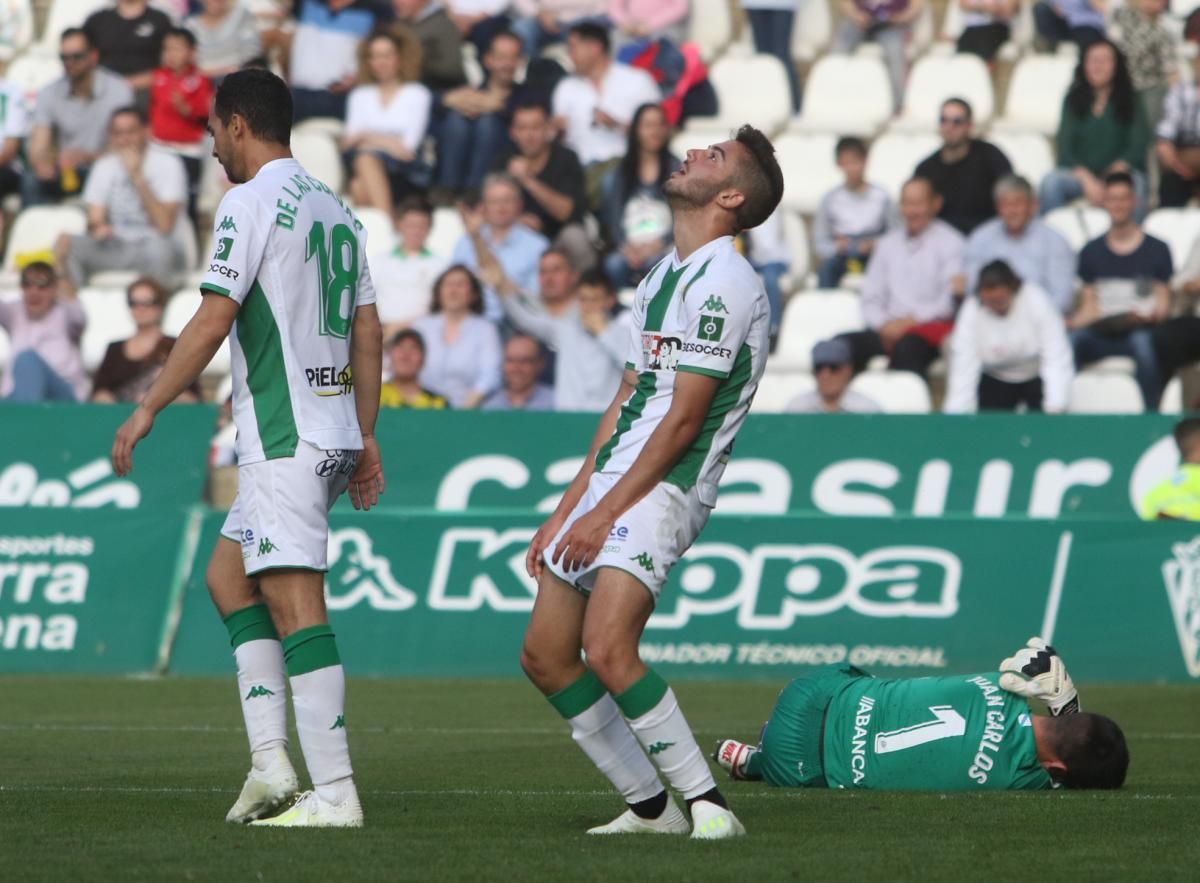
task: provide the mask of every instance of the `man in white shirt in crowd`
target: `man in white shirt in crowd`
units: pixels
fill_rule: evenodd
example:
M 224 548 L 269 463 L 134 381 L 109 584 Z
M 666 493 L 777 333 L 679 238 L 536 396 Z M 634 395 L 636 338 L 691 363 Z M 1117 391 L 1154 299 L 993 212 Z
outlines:
M 538 262 L 549 243 L 545 237 L 519 222 L 523 204 L 519 185 L 508 174 L 492 173 L 485 178 L 480 205 L 472 209 L 461 207 L 466 232 L 456 245 L 450 262 L 463 265 L 477 275 L 484 259 L 483 254 L 488 251 L 498 260 L 505 273 L 521 290 L 536 293 L 538 289 Z M 490 285 L 484 288 L 484 316 L 499 323 L 503 314 L 496 292 Z
M 510 338 L 505 346 L 502 367 L 503 382 L 501 387 L 485 399 L 480 408 L 485 411 L 505 411 L 516 410 L 531 411 L 554 410 L 554 391 L 550 386 L 537 381 L 545 366 L 545 356 L 541 345 L 533 336 L 518 334 Z
M 69 290 L 56 293 L 58 288 L 55 271 L 49 264 L 38 261 L 23 267 L 20 276 L 21 300 L 14 302 L 0 302 L 0 328 L 6 332 L 10 343 L 11 361 L 0 370 L 0 399 L 16 402 L 80 401 L 85 398 L 90 384 L 83 366 L 80 345 L 87 319 L 81 305 Z
M 1074 369 L 1072 351 L 1062 316 L 1045 291 L 1035 282 L 1023 281 L 1006 262 L 997 259 L 981 268 L 975 297 L 967 297 L 957 316 L 949 347 L 950 364 L 948 389 L 944 409 L 945 413 L 965 413 L 988 410 L 1014 411 L 1020 408 L 1057 414 L 1066 411 Z
M 183 247 L 173 236 L 180 210 L 188 195 L 185 166 L 177 155 L 149 143 L 144 117 L 138 109 L 130 107 L 116 110 L 109 123 L 109 151 L 94 164 L 82 195 L 87 214 L 87 232 L 80 235 L 62 235 L 55 250 L 67 276 L 61 284 L 79 289 L 91 274 L 100 271 L 128 271 L 152 277 L 168 287 L 184 265 Z
M 873 356 L 889 355 L 891 369 L 909 371 L 925 376 L 930 364 L 937 358 L 943 340 L 951 331 L 956 302 L 962 291 L 962 263 L 965 240 L 959 232 L 937 217 L 941 202 L 928 179 L 912 178 L 901 189 L 900 211 L 904 224 L 883 236 L 875 246 L 861 292 L 863 317 L 868 330 L 841 336 L 850 343 L 856 370 L 862 370 Z
M 384 337 L 389 340 L 399 331 L 409 326 L 411 322 L 431 313 L 433 284 L 450 263 L 445 256 L 434 254 L 426 244 L 432 228 L 432 213 L 428 204 L 419 197 L 409 197 L 399 205 L 395 227 L 399 242 L 392 251 L 371 256 L 371 271 L 376 290 L 379 317 L 384 327 Z
M 1031 184 L 1022 176 L 1010 175 L 999 179 L 993 190 L 998 216 L 982 224 L 971 233 L 966 245 L 965 270 L 967 289 L 974 290 L 982 266 L 997 260 L 1005 261 L 1022 280 L 1036 284 L 1049 296 L 1061 315 L 1069 313 L 1073 305 L 1076 255 L 1065 238 L 1042 222 L 1038 215 L 1037 199 Z
M 625 154 L 627 129 L 638 107 L 647 103 L 656 103 L 662 100 L 661 90 L 647 72 L 615 61 L 610 56 L 610 41 L 608 31 L 596 23 L 585 22 L 573 26 L 568 33 L 567 50 L 576 73 L 558 82 L 552 97 L 552 112 L 565 136 L 565 144 L 575 152 L 585 167 L 614 160 Z
M 868 261 L 877 239 L 884 234 L 892 221 L 893 206 L 886 190 L 865 180 L 864 174 L 867 160 L 867 145 L 861 138 L 847 136 L 838 140 L 835 149 L 836 162 L 846 181 L 823 196 L 814 219 L 814 250 L 821 262 L 818 268 L 818 286 L 823 289 L 836 289 L 846 272 L 861 273 Z
M 313 117 L 345 118 L 347 97 L 357 80 L 359 42 L 378 24 L 390 20 L 393 14 L 390 4 L 384 0 L 296 0 L 294 7 L 296 23 L 289 56 L 289 79 L 294 101 L 294 117 L 297 122 Z
M 814 347 L 812 353 L 813 372 L 816 383 L 816 389 L 798 395 L 788 402 L 784 410 L 789 413 L 877 413 L 882 410 L 879 404 L 868 396 L 848 388 L 854 374 L 850 346 L 843 338 L 820 341 Z

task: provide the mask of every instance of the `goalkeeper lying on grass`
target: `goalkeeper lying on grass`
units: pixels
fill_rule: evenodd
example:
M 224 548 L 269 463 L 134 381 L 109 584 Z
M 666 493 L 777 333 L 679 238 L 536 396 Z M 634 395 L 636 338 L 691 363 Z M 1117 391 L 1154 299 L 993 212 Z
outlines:
M 792 681 L 781 693 L 756 747 L 728 739 L 718 742 L 713 759 L 735 779 L 760 780 L 778 787 L 858 788 L 897 790 L 979 790 L 1069 788 L 1120 788 L 1125 779 L 1129 757 L 1123 733 L 1111 718 L 1080 712 L 1077 693 L 1059 655 L 1036 637 L 993 672 L 964 676 L 909 679 L 878 679 L 850 665 L 829 666 Z M 1027 699 L 1039 699 L 1049 707 L 1050 715 L 1031 715 Z

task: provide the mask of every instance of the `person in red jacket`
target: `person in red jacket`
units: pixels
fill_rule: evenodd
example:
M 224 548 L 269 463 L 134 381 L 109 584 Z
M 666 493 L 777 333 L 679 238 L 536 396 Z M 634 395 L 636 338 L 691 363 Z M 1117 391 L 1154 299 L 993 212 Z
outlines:
M 200 173 L 204 139 L 213 92 L 211 82 L 201 74 L 196 64 L 196 38 L 188 29 L 173 26 L 164 36 L 160 66 L 154 71 L 150 94 L 149 121 L 152 137 L 159 144 L 180 156 L 187 170 L 189 189 L 189 214 L 194 218 L 195 195 Z

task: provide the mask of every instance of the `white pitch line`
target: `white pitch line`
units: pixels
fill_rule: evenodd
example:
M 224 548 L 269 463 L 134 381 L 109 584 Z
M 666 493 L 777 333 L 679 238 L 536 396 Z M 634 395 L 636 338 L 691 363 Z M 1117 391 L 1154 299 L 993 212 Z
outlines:
M 1058 544 L 1050 589 L 1048 597 L 1040 636 L 1048 644 L 1052 644 L 1064 585 L 1066 571 L 1073 539 L 1073 534 L 1069 531 L 1065 531 L 1061 536 Z

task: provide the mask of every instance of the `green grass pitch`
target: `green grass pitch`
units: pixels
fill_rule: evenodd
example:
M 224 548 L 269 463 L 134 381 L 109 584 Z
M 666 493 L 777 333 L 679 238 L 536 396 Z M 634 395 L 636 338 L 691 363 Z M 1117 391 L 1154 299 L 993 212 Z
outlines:
M 564 724 L 529 685 L 516 681 L 350 680 L 346 722 L 368 827 L 358 831 L 262 830 L 229 826 L 222 821 L 248 766 L 233 677 L 224 680 L 0 678 L 0 879 L 15 881 L 242 881 L 543 880 L 547 881 L 982 880 L 1200 880 L 1200 692 L 1195 686 L 1091 687 L 1080 691 L 1086 707 L 1116 717 L 1130 738 L 1132 761 L 1128 785 L 1122 792 L 962 795 L 774 791 L 759 785 L 727 784 L 724 791 L 751 833 L 740 841 L 708 843 L 660 837 L 588 838 L 582 831 L 617 814 L 623 806 L 570 740 Z M 680 683 L 679 697 L 705 749 L 719 736 L 753 737 L 781 684 Z

